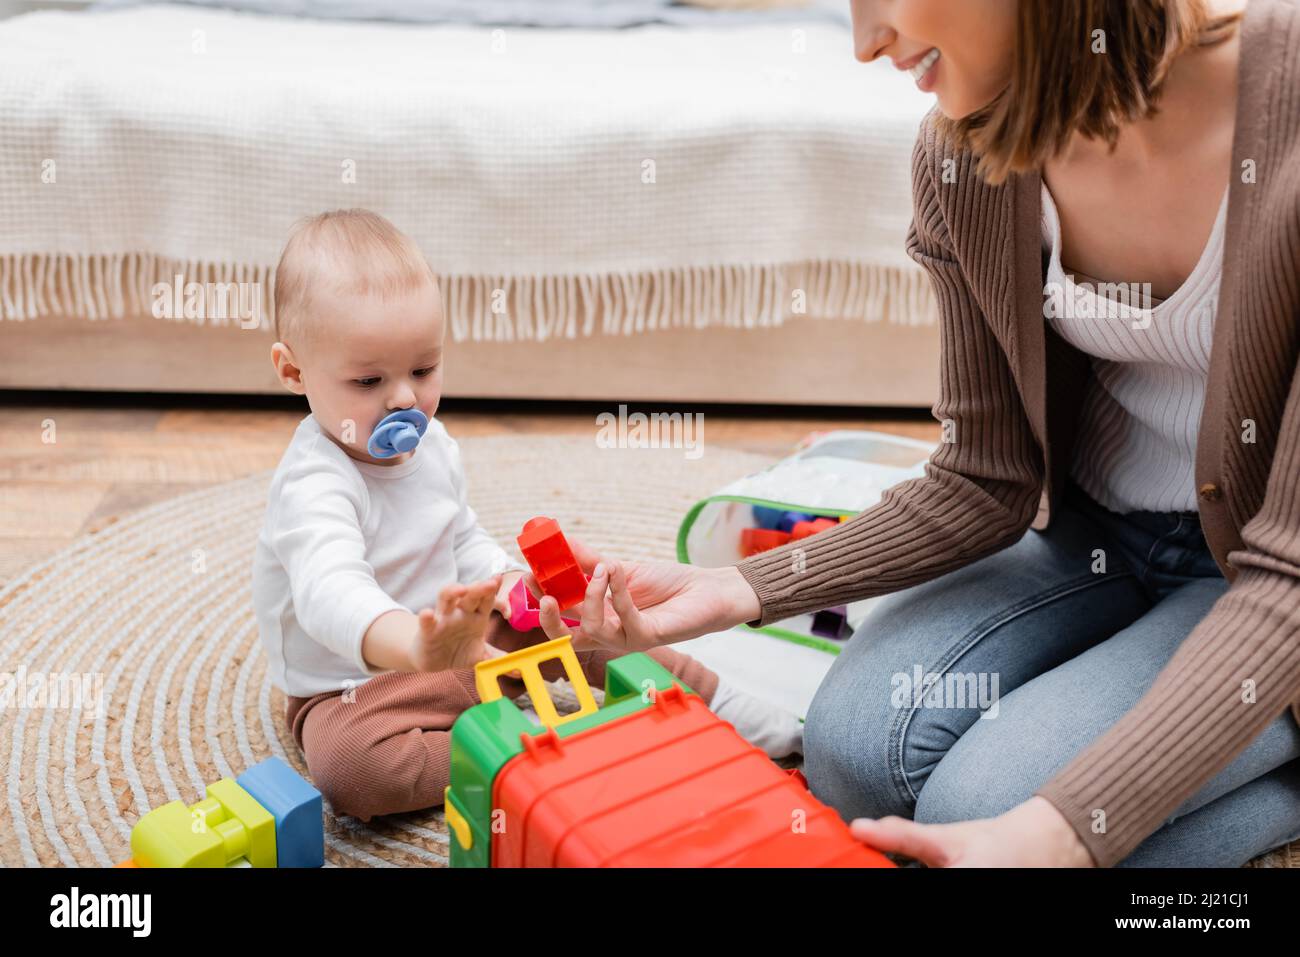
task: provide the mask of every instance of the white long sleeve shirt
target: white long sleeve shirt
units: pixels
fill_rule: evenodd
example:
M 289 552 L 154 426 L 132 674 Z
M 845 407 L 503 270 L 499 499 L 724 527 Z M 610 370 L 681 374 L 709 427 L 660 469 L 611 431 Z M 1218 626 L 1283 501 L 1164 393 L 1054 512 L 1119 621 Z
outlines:
M 388 467 L 353 460 L 324 433 L 310 413 L 299 425 L 272 478 L 266 517 L 258 538 L 252 573 L 252 591 L 257 624 L 274 683 L 290 695 L 302 697 L 354 687 L 383 672 L 368 666 L 362 655 L 362 640 L 372 621 L 390 610 L 435 607 L 438 592 L 450 582 L 472 583 L 521 566 L 481 527 L 467 500 L 465 479 L 457 445 L 435 418 L 408 461 Z

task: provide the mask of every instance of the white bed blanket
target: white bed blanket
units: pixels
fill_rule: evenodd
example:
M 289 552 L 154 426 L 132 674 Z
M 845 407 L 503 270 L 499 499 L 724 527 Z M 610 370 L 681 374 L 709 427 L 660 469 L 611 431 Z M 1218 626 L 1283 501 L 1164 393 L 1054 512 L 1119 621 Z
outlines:
M 816 23 L 701 29 L 656 26 L 610 31 L 320 22 L 163 5 L 93 13 L 35 13 L 0 22 L 0 314 L 17 320 L 57 312 L 100 318 L 159 307 L 155 282 L 246 283 L 258 297 L 253 321 L 268 322 L 273 266 L 295 219 L 325 209 L 360 206 L 382 212 L 416 239 L 440 278 L 456 339 L 535 339 L 694 325 L 766 326 L 796 315 L 927 324 L 935 319 L 928 281 L 902 248 L 910 218 L 910 157 L 918 123 L 931 101 L 888 64 L 858 64 L 847 29 Z M 199 310 L 198 321 L 229 321 Z

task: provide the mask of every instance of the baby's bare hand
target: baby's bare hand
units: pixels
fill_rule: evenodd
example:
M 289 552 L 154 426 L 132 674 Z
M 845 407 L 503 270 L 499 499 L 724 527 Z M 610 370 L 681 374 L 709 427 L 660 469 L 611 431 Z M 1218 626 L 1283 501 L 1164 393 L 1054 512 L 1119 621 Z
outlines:
M 444 587 L 439 594 L 437 612 L 427 607 L 419 612 L 416 645 L 412 662 L 418 671 L 436 671 L 470 667 L 475 663 L 494 657 L 487 647 L 485 639 L 497 583 L 491 580 L 470 586 L 454 583 Z
M 495 597 L 500 587 L 500 575 L 495 577 L 464 587 L 464 594 L 459 597 L 459 607 L 467 613 L 474 614 L 482 613 L 488 615 L 492 611 Z

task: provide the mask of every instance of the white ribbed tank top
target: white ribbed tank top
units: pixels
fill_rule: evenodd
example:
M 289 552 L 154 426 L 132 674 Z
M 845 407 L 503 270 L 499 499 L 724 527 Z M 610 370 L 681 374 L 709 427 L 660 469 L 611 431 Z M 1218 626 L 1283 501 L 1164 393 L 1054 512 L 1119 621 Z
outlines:
M 1228 195 L 1226 189 L 1209 240 L 1189 278 L 1167 300 L 1157 301 L 1140 287 L 1105 286 L 1086 276 L 1065 275 L 1060 258 L 1061 236 L 1059 214 L 1045 183 L 1042 188 L 1042 226 L 1044 249 L 1051 251 L 1045 290 L 1045 312 L 1053 329 L 1069 343 L 1092 357 L 1092 374 L 1084 397 L 1070 475 L 1094 499 L 1113 511 L 1196 511 L 1197 503 L 1194 469 L 1197 436 L 1204 399 L 1221 275 Z

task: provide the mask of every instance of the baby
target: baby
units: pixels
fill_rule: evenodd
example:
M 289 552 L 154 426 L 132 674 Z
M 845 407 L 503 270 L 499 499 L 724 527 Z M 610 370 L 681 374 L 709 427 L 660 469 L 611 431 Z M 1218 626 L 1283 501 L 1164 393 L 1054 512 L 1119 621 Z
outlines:
M 508 594 L 525 570 L 480 525 L 469 503 L 458 446 L 436 418 L 444 368 L 444 323 L 439 288 L 418 247 L 384 218 L 362 209 L 324 213 L 298 223 L 287 241 L 276 271 L 274 368 L 286 390 L 306 397 L 311 411 L 299 424 L 271 481 L 268 509 L 257 544 L 252 576 L 256 619 L 273 681 L 287 694 L 287 720 L 313 779 L 335 810 L 361 818 L 440 805 L 449 777 L 450 728 L 458 715 L 478 702 L 472 664 L 548 638 L 540 629 L 519 633 L 508 625 Z M 688 656 L 664 647 L 649 653 L 755 744 L 776 757 L 801 749 L 801 725 L 796 717 L 740 692 Z M 414 449 L 387 458 L 371 456 L 366 445 L 377 423 L 400 409 L 417 409 L 428 418 L 427 430 Z M 602 688 L 609 651 L 587 651 L 578 655 L 588 682 Z M 513 697 L 523 693 L 522 681 L 505 678 L 502 690 Z

